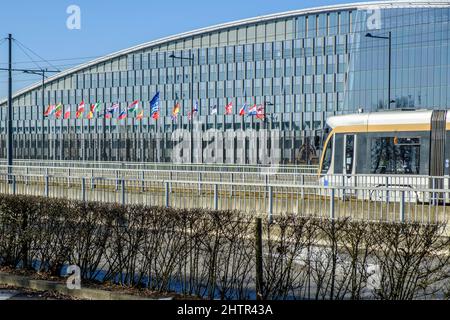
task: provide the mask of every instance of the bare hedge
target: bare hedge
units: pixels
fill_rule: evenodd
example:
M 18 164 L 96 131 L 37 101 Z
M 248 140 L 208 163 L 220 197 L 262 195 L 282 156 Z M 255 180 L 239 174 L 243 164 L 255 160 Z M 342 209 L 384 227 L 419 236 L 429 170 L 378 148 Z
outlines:
M 0 266 L 31 269 L 59 277 L 64 266 L 77 265 L 81 268 L 83 281 L 111 282 L 129 287 L 144 288 L 160 292 L 174 292 L 211 299 L 254 299 L 256 277 L 255 218 L 236 212 L 220 212 L 201 210 L 181 210 L 137 205 L 123 206 L 114 204 L 90 203 L 36 197 L 0 195 Z M 274 224 L 264 223 L 263 234 L 263 299 L 397 299 L 448 298 L 450 273 L 449 259 L 450 241 L 445 235 L 445 225 L 361 223 L 347 220 L 331 221 L 293 216 L 279 217 Z

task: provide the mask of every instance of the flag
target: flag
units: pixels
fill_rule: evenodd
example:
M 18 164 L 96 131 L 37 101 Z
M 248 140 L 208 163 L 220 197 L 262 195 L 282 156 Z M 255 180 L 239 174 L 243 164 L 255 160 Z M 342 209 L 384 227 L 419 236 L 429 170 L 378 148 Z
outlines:
M 93 104 L 91 104 L 90 111 L 87 117 L 87 119 L 93 119 L 95 115 L 96 111 L 97 112 L 101 105 L 98 101 L 97 103 Z
M 188 112 L 188 119 L 189 121 L 192 120 L 192 112 Z
M 128 108 L 128 112 L 136 112 L 138 110 L 139 106 L 139 101 L 134 101 Z
M 257 105 L 255 105 L 249 109 L 248 115 L 251 116 L 256 116 L 257 114 Z
M 56 106 L 54 105 L 50 105 L 44 113 L 45 118 L 46 117 L 49 117 L 55 110 Z
M 138 120 L 142 120 L 144 117 L 144 110 L 143 110 L 137 115 L 136 119 Z
M 159 118 L 159 112 L 156 112 L 152 114 L 152 118 L 156 120 L 160 119 Z
M 95 111 L 96 113 L 99 109 L 101 105 L 101 103 L 99 102 L 96 103 L 91 105 L 91 112 L 95 114 Z
M 264 105 L 263 107 L 262 105 L 258 107 L 257 112 L 257 116 L 256 114 L 257 119 L 264 120 L 265 118 L 265 110 Z
M 71 113 L 70 107 L 69 106 L 65 113 L 64 118 L 65 119 L 70 119 Z
M 76 117 L 78 119 L 82 116 L 85 111 L 85 103 L 82 101 L 79 106 L 77 110 Z
M 106 109 L 106 113 L 107 112 L 105 116 L 106 119 L 111 119 L 114 115 L 115 111 L 120 108 L 119 104 L 115 104 L 110 107 Z
M 192 115 L 196 115 L 199 111 L 198 102 L 198 100 L 196 100 L 193 107 L 192 114 Z
M 216 105 L 212 107 L 211 111 L 211 115 L 216 115 L 218 110 L 217 111 L 217 106 Z
M 154 119 L 158 119 L 159 117 L 159 112 L 160 98 L 160 94 L 158 91 L 155 96 L 153 98 L 150 103 L 151 111 L 152 116 L 158 113 L 158 114 L 157 118 L 153 117 Z
M 178 101 L 174 107 L 172 114 L 172 117 L 176 117 L 174 118 L 178 117 L 179 113 L 180 113 L 180 109 L 181 107 L 179 102 Z
M 119 116 L 118 120 L 125 120 L 123 119 L 127 118 L 127 113 L 125 110 L 121 112 Z
M 57 119 L 60 119 L 62 115 L 63 109 L 63 107 L 61 103 L 59 104 L 55 107 L 55 115 Z
M 245 103 L 244 105 L 240 110 L 240 111 L 239 115 L 241 116 L 245 116 L 247 108 L 247 106 Z
M 181 107 L 179 102 L 177 101 L 176 105 L 175 105 L 173 110 L 172 113 L 171 117 L 173 122 L 177 122 Z
M 227 115 L 231 115 L 233 112 L 233 104 L 232 102 L 228 104 L 225 109 L 226 110 L 225 114 Z

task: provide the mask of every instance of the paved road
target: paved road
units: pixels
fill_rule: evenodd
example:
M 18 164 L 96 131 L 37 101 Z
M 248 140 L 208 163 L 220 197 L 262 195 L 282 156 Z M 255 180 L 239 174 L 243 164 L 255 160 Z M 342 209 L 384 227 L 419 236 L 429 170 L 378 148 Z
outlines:
M 33 292 L 32 293 L 19 290 L 6 290 L 0 289 L 0 301 L 13 300 L 52 300 L 51 298 L 47 298 L 42 295 L 41 293 Z
M 11 290 L 0 290 L 0 301 L 9 300 L 10 300 L 16 296 L 20 294 L 20 292 L 19 291 Z

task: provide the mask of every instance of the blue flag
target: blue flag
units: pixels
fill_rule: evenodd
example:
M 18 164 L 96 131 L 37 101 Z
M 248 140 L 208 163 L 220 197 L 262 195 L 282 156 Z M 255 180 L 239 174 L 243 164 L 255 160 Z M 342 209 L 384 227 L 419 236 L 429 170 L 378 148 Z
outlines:
M 160 98 L 160 94 L 158 91 L 155 96 L 153 98 L 150 103 L 151 111 L 152 114 L 158 113 L 159 111 Z

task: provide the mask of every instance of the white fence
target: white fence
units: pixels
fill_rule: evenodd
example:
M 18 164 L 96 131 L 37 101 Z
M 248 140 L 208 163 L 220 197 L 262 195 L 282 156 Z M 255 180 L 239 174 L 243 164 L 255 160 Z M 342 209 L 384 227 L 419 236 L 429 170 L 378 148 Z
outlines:
M 7 194 L 43 196 L 88 201 L 110 202 L 125 204 L 143 204 L 153 206 L 162 206 L 178 208 L 200 208 L 216 210 L 237 210 L 254 215 L 268 215 L 271 220 L 280 215 L 289 214 L 335 219 L 350 218 L 355 220 L 397 222 L 412 222 L 427 223 L 448 222 L 450 189 L 431 189 L 427 187 L 395 186 L 379 186 L 376 190 L 370 186 L 341 186 L 328 182 L 328 186 L 321 186 L 316 176 L 316 183 L 302 184 L 293 184 L 286 181 L 280 183 L 268 181 L 264 182 L 241 182 L 193 180 L 160 179 L 145 177 L 137 179 L 121 177 L 91 176 L 76 176 L 62 172 L 50 174 L 29 174 L 17 173 L 23 168 L 14 166 L 11 174 L 0 173 L 0 193 Z M 305 175 L 296 175 L 300 179 Z

